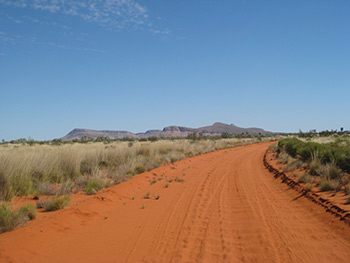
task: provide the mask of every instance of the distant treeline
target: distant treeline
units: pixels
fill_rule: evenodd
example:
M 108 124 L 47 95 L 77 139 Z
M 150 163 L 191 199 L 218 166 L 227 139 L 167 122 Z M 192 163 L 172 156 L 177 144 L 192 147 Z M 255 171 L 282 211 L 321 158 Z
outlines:
M 297 134 L 299 138 L 312 138 L 317 136 L 322 137 L 327 137 L 336 135 L 339 136 L 346 135 L 350 135 L 350 131 L 344 130 L 344 129 L 342 126 L 339 131 L 337 129 L 333 130 L 326 130 L 317 132 L 315 129 L 311 130 L 308 132 L 304 132 L 300 130 L 298 134 Z

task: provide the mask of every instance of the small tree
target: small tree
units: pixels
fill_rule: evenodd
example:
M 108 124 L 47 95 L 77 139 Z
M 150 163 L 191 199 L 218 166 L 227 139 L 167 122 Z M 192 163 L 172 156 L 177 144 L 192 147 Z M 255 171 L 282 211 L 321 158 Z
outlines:
M 198 132 L 192 132 L 194 133 L 190 133 L 187 135 L 187 139 L 193 140 L 194 141 L 199 139 L 199 137 L 197 133 Z
M 62 140 L 61 138 L 55 138 L 57 139 L 53 139 L 51 142 L 52 145 L 61 145 L 63 141 Z
M 224 138 L 233 138 L 234 136 L 234 134 L 226 131 L 225 131 L 221 133 L 221 137 Z
M 82 135 L 81 142 L 87 142 L 92 141 L 95 139 L 90 135 L 84 135 L 83 137 Z

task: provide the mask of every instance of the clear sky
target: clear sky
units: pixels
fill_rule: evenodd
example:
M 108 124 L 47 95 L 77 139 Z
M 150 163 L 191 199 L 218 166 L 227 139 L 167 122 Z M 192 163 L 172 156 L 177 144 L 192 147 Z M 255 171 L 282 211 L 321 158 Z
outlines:
M 350 1 L 312 0 L 185 0 L 99 0 L 0 0 L 0 139 L 32 138 L 42 140 L 61 137 L 74 128 L 125 130 L 137 132 L 173 125 L 196 127 L 208 125 L 218 121 L 243 127 L 258 127 L 273 131 L 291 132 L 328 129 L 350 128 Z

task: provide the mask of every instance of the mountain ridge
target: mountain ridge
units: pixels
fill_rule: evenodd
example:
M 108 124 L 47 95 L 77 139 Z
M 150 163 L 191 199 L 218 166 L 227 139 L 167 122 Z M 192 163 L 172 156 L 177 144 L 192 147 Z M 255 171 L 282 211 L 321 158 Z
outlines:
M 128 131 L 116 130 L 97 130 L 76 128 L 71 131 L 61 139 L 66 140 L 81 139 L 85 135 L 91 136 L 94 138 L 101 136 L 107 136 L 113 139 L 132 138 L 139 139 L 137 138 L 160 137 L 186 137 L 190 133 L 196 132 L 205 135 L 210 136 L 221 135 L 222 132 L 236 133 L 236 134 L 249 132 L 247 133 L 252 134 L 260 134 L 264 135 L 268 134 L 272 134 L 272 132 L 259 128 L 254 127 L 250 128 L 245 128 L 239 127 L 233 124 L 227 124 L 219 122 L 215 122 L 213 125 L 196 128 L 192 128 L 181 126 L 176 126 L 176 125 L 164 127 L 162 130 L 148 130 L 145 132 L 133 133 Z

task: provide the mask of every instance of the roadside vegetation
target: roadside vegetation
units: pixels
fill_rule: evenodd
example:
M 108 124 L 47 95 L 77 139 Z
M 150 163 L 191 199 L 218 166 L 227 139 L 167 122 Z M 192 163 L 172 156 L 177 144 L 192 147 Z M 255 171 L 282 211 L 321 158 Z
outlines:
M 13 230 L 15 228 L 21 226 L 26 222 L 29 220 L 32 220 L 36 218 L 36 207 L 32 204 L 23 205 L 22 207 L 16 210 L 13 210 L 9 204 L 4 202 L 0 203 L 0 233 Z
M 293 172 L 300 182 L 305 183 L 305 188 L 310 190 L 314 186 L 318 186 L 320 191 L 343 191 L 347 194 L 350 194 L 350 138 L 347 136 L 337 136 L 331 138 L 329 137 L 325 138 L 326 143 L 318 143 L 310 141 L 305 141 L 295 138 L 288 138 L 280 140 L 277 145 L 274 146 L 277 153 L 278 162 L 284 164 L 284 172 Z M 320 137 L 315 137 L 320 141 Z M 347 200 L 350 201 L 350 196 Z
M 58 139 L 44 143 L 31 140 L 23 140 L 0 144 L 0 201 L 10 201 L 16 196 L 37 195 L 67 195 L 81 191 L 87 194 L 94 194 L 106 187 L 120 183 L 135 175 L 155 168 L 167 163 L 172 163 L 181 159 L 220 149 L 262 141 L 272 140 L 276 138 L 259 136 L 249 136 L 252 138 L 231 138 L 205 137 L 198 134 L 190 134 L 187 139 L 162 139 L 154 138 L 135 140 L 111 140 L 105 137 L 96 139 L 84 138 L 77 142 L 63 142 Z

